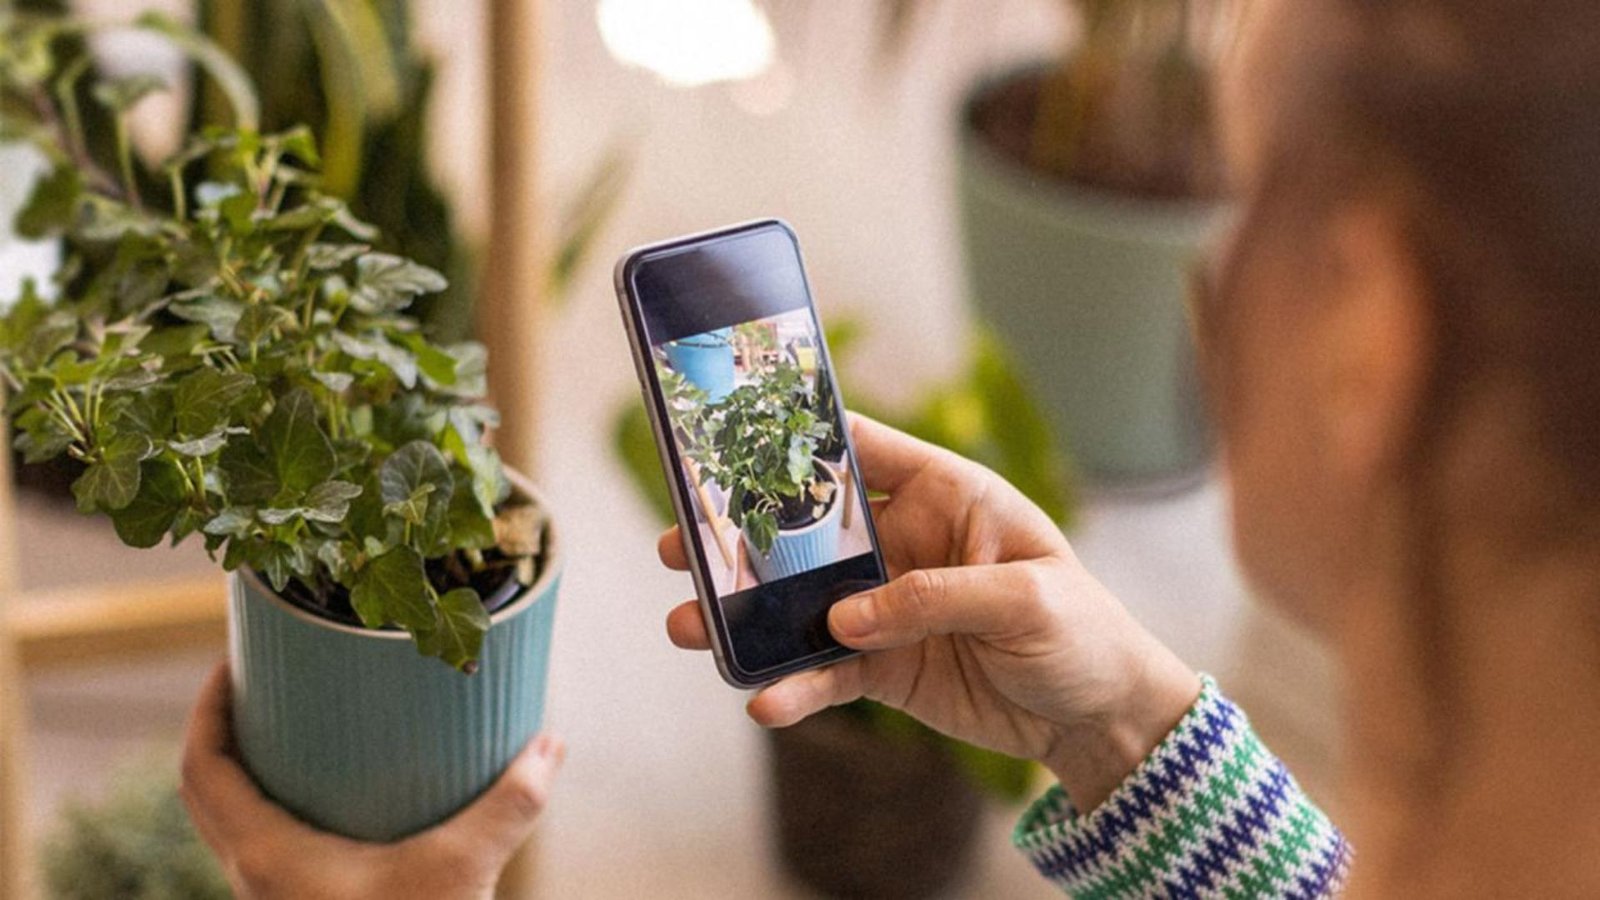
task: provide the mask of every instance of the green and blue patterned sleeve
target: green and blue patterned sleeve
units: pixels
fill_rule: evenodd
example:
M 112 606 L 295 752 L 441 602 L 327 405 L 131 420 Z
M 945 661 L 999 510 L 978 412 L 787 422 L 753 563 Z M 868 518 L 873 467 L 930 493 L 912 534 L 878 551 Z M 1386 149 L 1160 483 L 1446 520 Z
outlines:
M 1200 697 L 1175 728 L 1102 805 L 1082 815 L 1059 785 L 1053 788 L 1023 815 L 1013 839 L 1044 876 L 1076 898 L 1170 897 L 1251 897 L 1322 898 L 1338 893 L 1347 873 L 1352 851 L 1343 836 L 1301 790 L 1283 764 L 1257 738 L 1243 712 L 1220 694 L 1213 680 L 1206 676 Z

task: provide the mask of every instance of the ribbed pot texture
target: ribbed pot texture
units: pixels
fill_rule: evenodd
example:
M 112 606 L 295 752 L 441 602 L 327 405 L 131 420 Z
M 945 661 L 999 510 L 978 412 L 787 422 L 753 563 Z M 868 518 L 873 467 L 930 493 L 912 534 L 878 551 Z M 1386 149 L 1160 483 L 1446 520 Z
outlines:
M 361 840 L 391 841 L 419 831 L 450 817 L 486 789 L 541 726 L 561 559 L 552 551 L 540 580 L 492 618 L 477 674 L 466 676 L 436 659 L 421 656 L 404 633 L 351 628 L 318 618 L 278 597 L 255 574 L 241 570 L 231 580 L 229 620 L 236 738 L 246 765 L 266 793 L 302 819 L 318 827 Z

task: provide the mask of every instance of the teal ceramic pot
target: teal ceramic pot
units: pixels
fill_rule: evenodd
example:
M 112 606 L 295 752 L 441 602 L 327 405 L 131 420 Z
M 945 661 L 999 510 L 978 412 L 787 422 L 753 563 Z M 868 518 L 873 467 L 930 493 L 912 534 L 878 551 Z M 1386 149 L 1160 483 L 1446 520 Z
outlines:
M 969 287 L 979 312 L 1002 339 L 1049 412 L 1080 474 L 1091 484 L 1116 487 L 1158 487 L 1189 482 L 1207 462 L 1211 448 L 1184 302 L 1189 267 L 1222 218 L 1217 205 L 1145 201 L 1071 186 L 1033 173 L 999 154 L 970 127 L 972 105 L 1001 80 L 981 84 L 963 112 L 959 156 L 960 201 Z M 1003 76 L 1017 79 L 1038 70 L 1032 67 Z
M 492 616 L 478 672 L 470 677 L 418 652 L 404 632 L 363 630 L 322 619 L 280 598 L 255 574 L 241 569 L 231 579 L 229 623 L 235 733 L 243 760 L 265 793 L 314 826 L 362 840 L 391 842 L 444 820 L 483 792 L 541 727 L 561 557 L 552 532 L 543 573 L 536 583 Z
M 769 583 L 785 577 L 814 569 L 837 561 L 842 519 L 842 492 L 836 490 L 829 507 L 822 517 L 802 527 L 794 529 L 780 529 L 768 554 L 762 554 L 742 531 L 741 536 L 753 571 L 762 583 Z M 837 485 L 839 480 L 827 466 L 818 466 Z
M 730 341 L 732 329 L 722 329 L 665 344 L 665 353 L 672 368 L 706 393 L 710 403 L 719 402 L 733 391 L 735 378 L 735 365 L 734 350 Z

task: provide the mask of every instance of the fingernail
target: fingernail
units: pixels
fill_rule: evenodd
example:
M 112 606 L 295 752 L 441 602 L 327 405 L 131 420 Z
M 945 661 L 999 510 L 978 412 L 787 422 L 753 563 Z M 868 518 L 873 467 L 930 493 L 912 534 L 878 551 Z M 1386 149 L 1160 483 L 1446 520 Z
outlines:
M 834 620 L 835 630 L 842 635 L 859 637 L 870 634 L 877 626 L 877 616 L 874 599 L 871 593 L 841 602 L 837 605 Z

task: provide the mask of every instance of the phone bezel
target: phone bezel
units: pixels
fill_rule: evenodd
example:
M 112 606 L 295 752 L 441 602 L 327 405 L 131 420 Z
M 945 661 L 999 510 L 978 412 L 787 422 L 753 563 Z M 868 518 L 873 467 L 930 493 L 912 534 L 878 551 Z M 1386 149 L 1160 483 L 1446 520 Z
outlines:
M 793 228 L 779 218 L 754 220 L 632 248 L 620 258 L 614 270 L 614 282 L 629 339 L 635 367 L 678 524 L 687 537 L 684 544 L 703 619 L 708 625 L 714 659 L 721 678 L 734 687 L 757 688 L 793 673 L 828 665 L 855 655 L 859 652 L 843 646 L 826 649 L 768 668 L 752 672 L 740 668 L 731 650 L 731 639 L 720 607 L 707 583 L 707 567 L 684 484 L 677 446 L 668 429 L 664 395 L 653 363 L 643 322 L 643 312 L 633 284 L 633 273 L 646 259 L 769 229 L 780 229 L 794 248 L 810 314 L 816 324 L 821 368 L 833 382 L 836 413 L 839 422 L 846 422 L 843 399 L 817 311 L 798 238 Z M 888 578 L 869 505 L 863 499 L 861 511 L 881 577 Z M 847 426 L 843 436 L 848 463 L 859 473 L 853 439 Z

